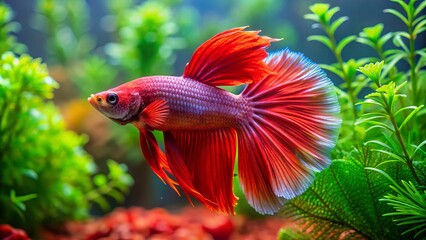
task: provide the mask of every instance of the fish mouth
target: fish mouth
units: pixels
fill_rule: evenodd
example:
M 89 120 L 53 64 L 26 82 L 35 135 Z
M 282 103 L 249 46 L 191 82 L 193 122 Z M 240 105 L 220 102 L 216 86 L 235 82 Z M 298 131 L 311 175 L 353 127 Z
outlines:
M 89 98 L 88 96 L 88 99 L 87 99 L 90 104 L 93 105 L 94 105 L 95 101 L 94 98 L 95 100 L 95 95 L 93 94 L 91 94 Z

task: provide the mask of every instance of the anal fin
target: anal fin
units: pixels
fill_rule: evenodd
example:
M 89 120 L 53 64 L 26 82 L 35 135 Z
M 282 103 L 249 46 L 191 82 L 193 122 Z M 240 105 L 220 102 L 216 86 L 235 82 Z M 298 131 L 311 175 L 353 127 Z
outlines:
M 178 195 L 181 195 L 175 186 L 179 184 L 177 182 L 169 177 L 168 173 L 171 173 L 166 157 L 164 153 L 160 148 L 152 132 L 148 130 L 144 129 L 140 129 L 140 144 L 142 152 L 149 165 L 156 175 L 164 182 L 168 184 L 175 190 Z
M 234 214 L 234 208 L 237 199 L 232 190 L 233 176 L 236 147 L 236 134 L 234 130 L 226 128 L 220 129 L 201 131 L 181 131 L 165 132 L 165 139 L 166 155 L 169 161 L 169 165 L 176 179 L 185 192 L 193 196 L 199 200 L 209 208 L 216 211 L 230 214 Z

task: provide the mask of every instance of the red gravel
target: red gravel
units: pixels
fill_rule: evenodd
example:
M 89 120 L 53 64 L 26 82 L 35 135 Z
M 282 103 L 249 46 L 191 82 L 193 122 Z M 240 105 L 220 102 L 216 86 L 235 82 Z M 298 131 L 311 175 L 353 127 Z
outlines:
M 29 240 L 28 236 L 27 235 L 24 231 L 20 229 L 16 229 L 9 225 L 5 224 L 1 224 L 0 227 L 0 240 Z
M 137 240 L 148 239 L 156 240 L 175 239 L 206 239 L 227 240 L 225 239 L 237 240 L 242 239 L 247 240 L 262 239 L 260 240 L 276 239 L 278 230 L 285 224 L 288 225 L 286 220 L 274 217 L 268 217 L 257 220 L 248 219 L 242 216 L 227 216 L 214 213 L 204 208 L 186 208 L 176 214 L 168 212 L 164 209 L 158 208 L 150 210 L 135 207 L 127 209 L 118 209 L 106 216 L 98 219 L 85 222 L 70 222 L 65 224 L 62 233 L 55 233 L 48 231 L 43 231 L 43 238 L 47 240 L 79 240 L 84 239 L 88 240 L 109 239 L 133 239 Z

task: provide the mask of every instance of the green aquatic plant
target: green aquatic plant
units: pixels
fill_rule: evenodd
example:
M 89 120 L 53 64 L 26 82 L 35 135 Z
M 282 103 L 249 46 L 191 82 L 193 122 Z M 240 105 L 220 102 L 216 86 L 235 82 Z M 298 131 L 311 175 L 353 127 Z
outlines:
M 102 207 L 107 207 L 106 200 L 111 197 L 120 200 L 122 193 L 127 191 L 133 179 L 126 173 L 126 166 L 112 161 L 108 162 L 109 174 L 97 173 L 96 166 L 90 155 L 84 151 L 83 146 L 87 141 L 86 137 L 67 130 L 57 107 L 50 100 L 53 96 L 53 89 L 59 86 L 48 74 L 46 66 L 38 59 L 32 59 L 29 55 L 16 56 L 10 52 L 5 52 L 0 59 L 0 210 L 0 223 L 7 223 L 24 228 L 30 231 L 35 231 L 42 225 L 57 224 L 67 220 L 88 218 L 92 203 L 97 203 Z
M 379 173 L 367 169 L 364 167 L 377 167 L 381 164 L 384 154 L 370 151 L 369 148 L 354 149 L 351 153 L 346 153 L 334 160 L 331 166 L 317 175 L 313 186 L 300 196 L 289 201 L 283 209 L 283 214 L 293 217 L 302 227 L 302 231 L 297 235 L 306 236 L 310 239 L 338 239 L 345 235 L 347 239 L 354 238 L 381 239 L 392 239 L 398 236 L 398 228 L 392 223 L 392 219 L 381 217 L 382 214 L 389 212 L 391 208 L 378 200 L 389 191 L 389 182 Z M 393 177 L 410 177 L 408 169 L 401 168 L 401 163 L 395 162 L 381 166 L 383 170 L 387 172 Z M 289 239 L 288 232 L 294 229 L 286 230 L 282 229 L 281 233 L 281 239 Z
M 147 1 L 136 7 L 131 8 L 130 5 L 128 8 L 118 7 L 114 1 L 109 1 L 110 11 L 116 16 L 114 24 L 116 27 L 117 42 L 109 43 L 106 47 L 106 52 L 112 57 L 113 61 L 118 63 L 125 69 L 129 79 L 150 75 L 166 74 L 170 72 L 174 59 L 174 51 L 184 46 L 182 40 L 172 36 L 178 31 L 178 26 L 174 23 L 171 9 L 166 5 L 157 1 Z
M 382 216 L 387 216 L 394 217 L 393 221 L 400 226 L 407 225 L 411 227 L 400 234 L 404 235 L 408 233 L 415 232 L 414 238 L 420 237 L 422 238 L 426 237 L 426 190 L 420 191 L 415 187 L 417 186 L 410 181 L 401 180 L 402 186 L 395 182 L 392 177 L 385 172 L 374 168 L 370 169 L 380 173 L 388 179 L 392 184 L 390 187 L 393 191 L 379 200 L 385 202 L 394 208 L 396 212 L 387 213 Z
M 359 115 L 359 111 L 355 106 L 358 100 L 358 96 L 360 92 L 368 83 L 366 79 L 357 75 L 357 68 L 368 62 L 368 59 L 355 59 L 343 60 L 342 53 L 348 45 L 356 40 L 356 36 L 352 35 L 345 37 L 340 40 L 336 39 L 336 32 L 349 17 L 344 16 L 340 17 L 335 20 L 331 19 L 340 11 L 339 7 L 330 8 L 329 4 L 322 3 L 320 4 L 315 4 L 310 7 L 311 13 L 305 15 L 305 18 L 315 22 L 314 27 L 323 29 L 324 35 L 313 35 L 308 37 L 308 41 L 318 41 L 327 47 L 334 55 L 336 62 L 331 64 L 319 64 L 322 68 L 327 70 L 339 77 L 343 82 L 337 91 L 341 108 L 342 123 L 341 136 L 338 141 L 339 147 L 351 147 L 352 143 L 357 143 L 362 139 L 363 135 L 362 129 L 354 128 L 354 124 Z
M 79 0 L 75 1 L 71 0 L 66 0 L 59 3 L 53 0 L 37 0 L 37 6 L 36 13 L 33 17 L 31 23 L 34 28 L 44 33 L 48 36 L 46 44 L 46 49 L 49 55 L 49 64 L 59 64 L 65 66 L 73 64 L 76 61 L 85 57 L 94 49 L 95 45 L 94 39 L 89 33 L 89 16 L 87 2 Z
M 1 2 L 0 3 L 0 43 L 2 43 L 0 46 L 0 55 L 7 51 L 12 50 L 20 53 L 24 52 L 26 48 L 25 45 L 21 44 L 16 41 L 16 37 L 13 34 L 17 32 L 20 26 L 19 23 L 12 21 L 13 17 L 13 13 L 9 7 L 9 6 Z
M 406 31 L 383 33 L 384 25 L 380 24 L 364 28 L 358 36 L 352 35 L 337 41 L 334 33 L 349 18 L 341 16 L 334 20 L 333 16 L 339 11 L 338 7 L 331 8 L 329 4 L 315 4 L 310 7 L 311 13 L 306 15 L 307 19 L 314 20 L 324 31 L 326 35 L 314 35 L 307 39 L 320 42 L 329 48 L 336 58 L 336 63 L 320 65 L 343 80 L 343 84 L 337 89 L 342 111 L 343 124 L 337 146 L 332 153 L 333 160 L 330 168 L 319 173 L 313 186 L 300 196 L 290 200 L 285 206 L 282 212 L 294 219 L 303 226 L 301 231 L 290 234 L 290 229 L 283 229 L 280 233 L 281 239 L 340 239 L 363 238 L 379 239 L 424 238 L 425 202 L 424 190 L 426 186 L 426 128 L 423 120 L 426 113 L 424 106 L 426 99 L 418 97 L 426 94 L 425 82 L 426 48 L 417 49 L 415 41 L 421 33 L 425 31 L 426 17 L 420 13 L 426 6 L 426 1 L 408 0 L 408 4 L 401 0 L 394 0 L 403 10 L 386 9 L 385 13 L 396 15 L 406 26 Z M 374 49 L 377 55 L 358 59 L 343 60 L 341 53 L 348 45 L 357 43 Z M 361 90 L 372 92 L 365 96 L 364 100 L 359 100 Z M 407 63 L 408 67 L 404 67 L 403 61 Z
M 376 137 L 372 140 L 366 141 L 365 145 L 375 145 L 372 150 L 382 152 L 390 159 L 382 163 L 390 161 L 398 161 L 406 164 L 410 170 L 414 178 L 419 185 L 423 184 L 418 175 L 413 163 L 416 153 L 426 143 L 426 139 L 421 144 L 409 143 L 409 137 L 410 131 L 405 131 L 407 125 L 423 107 L 423 105 L 417 106 L 412 106 L 400 107 L 396 106 L 400 99 L 407 96 L 399 92 L 407 82 L 405 81 L 398 85 L 393 82 L 383 85 L 381 83 L 381 70 L 383 66 L 383 61 L 375 64 L 369 64 L 358 69 L 373 80 L 377 87 L 376 91 L 366 96 L 366 100 L 360 104 L 374 105 L 379 107 L 368 113 L 365 113 L 356 124 L 367 124 L 371 126 L 366 130 L 367 132 L 379 129 L 380 133 L 385 137 L 382 139 Z

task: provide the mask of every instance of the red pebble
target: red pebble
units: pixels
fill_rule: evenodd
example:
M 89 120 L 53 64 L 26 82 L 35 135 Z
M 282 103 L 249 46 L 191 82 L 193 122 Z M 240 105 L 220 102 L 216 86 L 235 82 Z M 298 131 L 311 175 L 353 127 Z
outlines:
M 30 239 L 24 231 L 20 229 L 16 229 L 7 224 L 3 224 L 1 225 L 0 226 L 0 240 L 28 240 Z
M 229 239 L 234 230 L 234 225 L 232 221 L 229 217 L 221 216 L 213 216 L 205 219 L 202 224 L 202 227 L 204 231 L 212 235 L 212 237 L 216 240 L 224 240 Z

